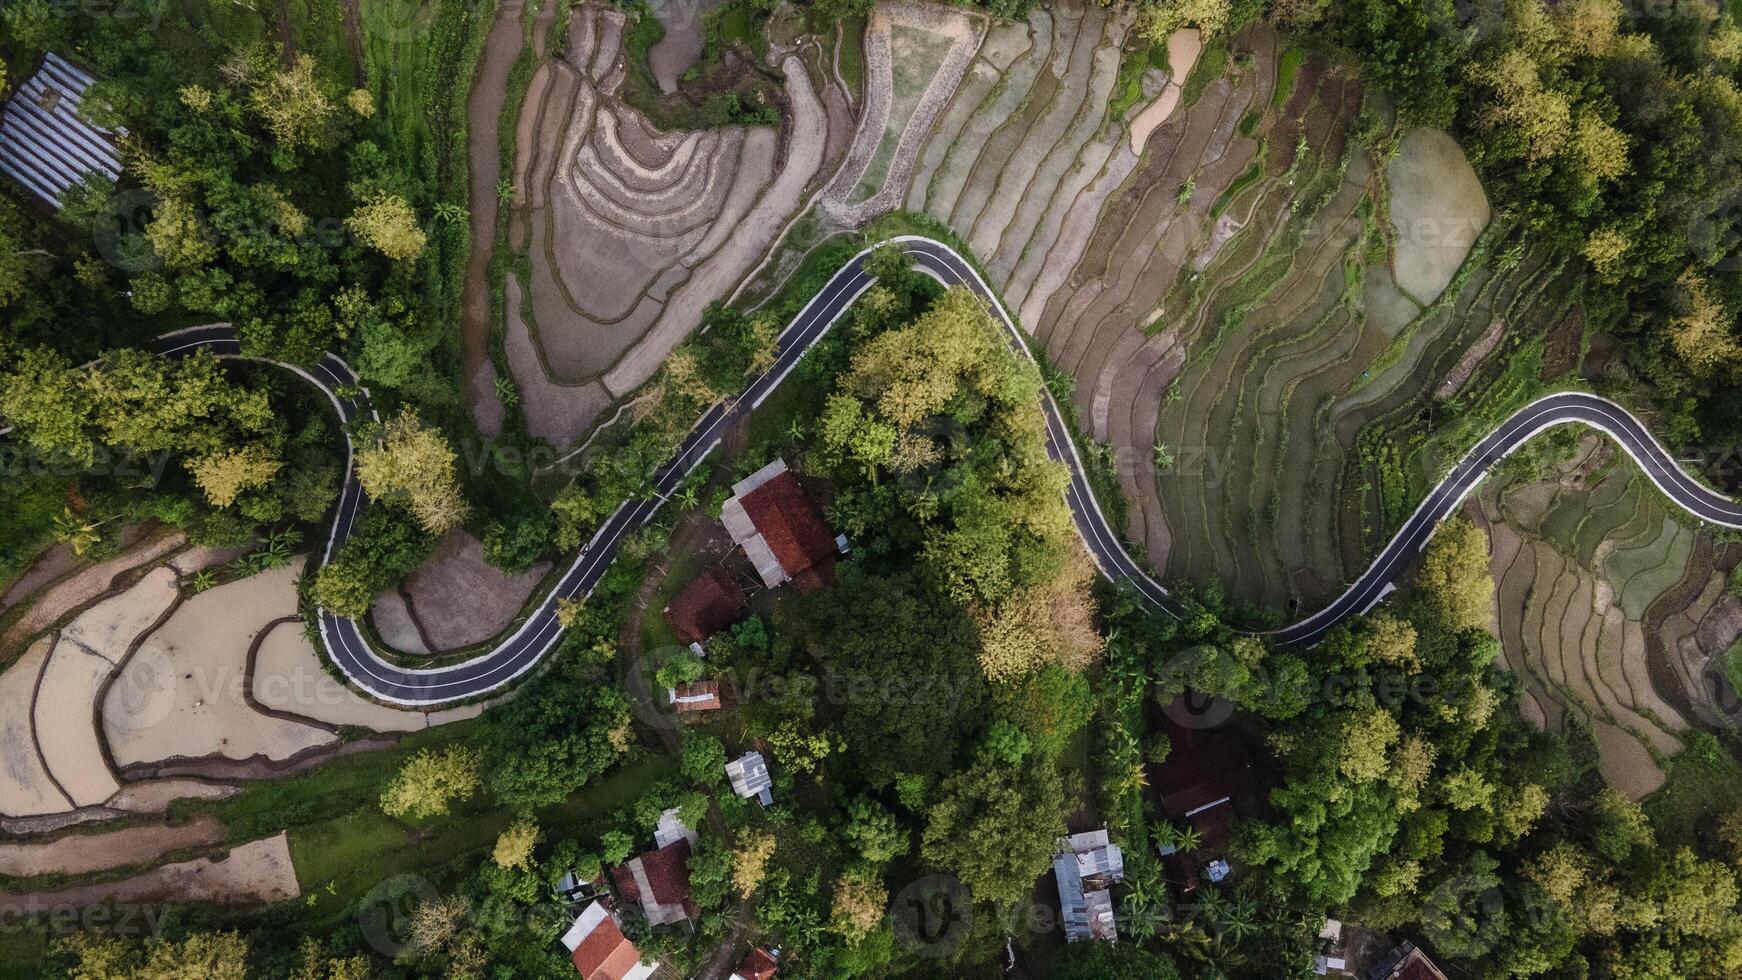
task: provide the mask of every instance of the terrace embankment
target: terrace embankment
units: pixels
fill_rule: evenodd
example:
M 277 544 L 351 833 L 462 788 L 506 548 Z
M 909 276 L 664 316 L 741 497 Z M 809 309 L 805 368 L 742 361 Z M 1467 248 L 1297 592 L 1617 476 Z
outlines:
M 1638 799 L 1664 784 L 1663 762 L 1679 753 L 1692 724 L 1732 725 L 1735 700 L 1723 678 L 1723 653 L 1742 633 L 1742 600 L 1725 594 L 1726 568 L 1738 558 L 1704 529 L 1687 525 L 1625 458 L 1593 434 L 1584 437 L 1571 457 L 1540 478 L 1504 474 L 1470 507 L 1490 529 L 1497 591 L 1497 626 L 1505 665 L 1522 680 L 1521 712 L 1535 725 L 1560 732 L 1576 725 L 1591 731 L 1607 781 Z
M 630 23 L 621 12 L 584 4 L 572 10 L 565 48 L 540 65 L 529 85 L 516 132 L 510 246 L 523 257 L 506 282 L 504 348 L 531 435 L 567 448 L 654 374 L 668 352 L 695 328 L 708 304 L 727 295 L 755 267 L 819 177 L 829 139 L 829 115 L 805 59 L 796 52 L 783 54 L 783 118 L 780 126 L 731 126 L 685 131 L 663 131 L 619 97 L 626 71 L 622 42 Z

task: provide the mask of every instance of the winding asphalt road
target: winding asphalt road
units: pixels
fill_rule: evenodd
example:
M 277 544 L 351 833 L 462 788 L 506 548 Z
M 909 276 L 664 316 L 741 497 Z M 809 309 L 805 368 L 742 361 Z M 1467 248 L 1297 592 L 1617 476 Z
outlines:
M 691 431 L 675 457 L 657 471 L 652 483 L 659 496 L 623 502 L 584 546 L 547 597 L 512 635 L 493 649 L 463 663 L 421 671 L 394 665 L 371 649 L 356 621 L 321 611 L 320 628 L 329 656 L 353 683 L 381 700 L 409 706 L 430 706 L 474 698 L 503 687 L 533 668 L 561 637 L 555 611 L 558 599 L 587 595 L 611 563 L 624 536 L 649 522 L 669 495 L 713 452 L 732 425 L 761 404 L 874 280 L 864 267 L 869 248 L 839 270 L 780 335 L 775 366 L 751 381 L 742 393 L 709 409 Z M 1394 581 L 1424 547 L 1440 521 L 1451 515 L 1497 461 L 1548 427 L 1579 422 L 1604 431 L 1626 450 L 1668 497 L 1703 521 L 1742 528 L 1742 506 L 1706 487 L 1684 472 L 1644 425 L 1617 404 L 1594 395 L 1567 392 L 1548 395 L 1519 410 L 1474 447 L 1430 493 L 1363 574 L 1342 595 L 1312 616 L 1269 634 L 1278 644 L 1311 645 L 1342 620 L 1369 610 L 1394 588 Z M 1178 617 L 1182 607 L 1129 556 L 1095 499 L 1063 414 L 1049 393 L 1043 396 L 1049 453 L 1071 471 L 1066 496 L 1079 534 L 1104 576 L 1128 581 L 1156 608 Z M 995 312 L 1012 347 L 1031 358 L 1024 336 L 972 265 L 944 243 L 915 235 L 892 240 L 907 252 L 918 269 L 945 284 L 969 287 Z M 355 375 L 342 359 L 330 354 L 312 369 L 290 368 L 322 389 L 346 423 L 374 413 Z M 203 348 L 223 357 L 240 357 L 240 346 L 231 327 L 216 324 L 161 337 L 157 349 L 173 357 Z M 367 500 L 355 477 L 347 435 L 347 473 L 324 554 L 328 560 L 350 534 Z

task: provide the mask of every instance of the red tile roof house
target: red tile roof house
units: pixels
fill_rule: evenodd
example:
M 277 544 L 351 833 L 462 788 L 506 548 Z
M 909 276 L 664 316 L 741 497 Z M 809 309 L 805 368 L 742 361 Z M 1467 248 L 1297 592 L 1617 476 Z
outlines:
M 730 976 L 730 980 L 770 980 L 778 973 L 778 954 L 756 946 L 745 957 Z
M 622 901 L 639 905 L 648 923 L 654 927 L 699 918 L 699 909 L 691 900 L 687 862 L 692 846 L 688 838 L 680 838 L 638 857 L 611 871 L 617 893 Z
M 714 634 L 738 621 L 742 616 L 745 605 L 743 593 L 722 565 L 716 564 L 681 590 L 663 610 L 664 617 L 680 641 L 700 653 L 702 644 Z
M 1369 980 L 1447 980 L 1446 976 L 1428 957 L 1424 952 L 1411 943 L 1405 942 L 1390 954 L 1368 973 Z
M 625 936 L 614 916 L 599 902 L 595 901 L 585 909 L 562 938 L 563 945 L 571 952 L 571 961 L 580 975 L 587 980 L 646 980 L 657 968 L 657 964 L 643 964 L 639 950 Z
M 721 519 L 735 543 L 743 547 L 765 585 L 772 589 L 790 581 L 802 592 L 833 584 L 836 555 L 846 549 L 845 537 L 832 535 L 816 506 L 783 459 L 775 460 L 733 486 L 733 495 L 723 505 Z

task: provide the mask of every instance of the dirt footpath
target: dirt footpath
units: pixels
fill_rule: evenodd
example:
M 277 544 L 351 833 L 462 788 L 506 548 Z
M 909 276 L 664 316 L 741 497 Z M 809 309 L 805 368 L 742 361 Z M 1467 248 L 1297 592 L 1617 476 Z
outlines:
M 180 826 L 142 826 L 95 834 L 71 833 L 50 841 L 28 843 L 0 844 L 0 875 L 20 877 L 48 874 L 76 875 L 132 865 L 146 864 L 165 854 L 185 848 L 216 843 L 223 839 L 224 827 L 215 817 L 205 816 Z
M 507 97 L 508 75 L 523 46 L 522 12 L 525 0 L 503 0 L 490 30 L 467 102 L 470 229 L 471 243 L 462 291 L 462 343 L 465 392 L 480 434 L 493 438 L 501 435 L 505 410 L 495 391 L 496 374 L 488 353 L 491 326 L 488 272 L 493 250 L 498 214 L 497 186 L 501 178 L 498 126 Z

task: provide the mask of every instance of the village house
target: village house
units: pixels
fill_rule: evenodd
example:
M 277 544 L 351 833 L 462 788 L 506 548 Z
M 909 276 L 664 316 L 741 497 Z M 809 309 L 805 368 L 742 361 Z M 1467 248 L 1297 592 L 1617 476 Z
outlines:
M 87 72 L 54 53 L 47 53 L 38 71 L 19 85 L 0 113 L 0 172 L 10 176 L 51 207 L 58 209 L 63 193 L 92 174 L 112 183 L 121 175 L 122 166 L 115 137 L 126 132 L 105 130 L 87 123 L 77 112 L 85 92 L 95 81 Z
M 733 495 L 723 504 L 721 518 L 734 543 L 742 547 L 765 585 L 772 589 L 790 581 L 801 593 L 835 583 L 835 557 L 847 549 L 846 537 L 832 535 L 816 506 L 783 459 L 776 459 L 733 486 Z
M 714 634 L 737 622 L 742 617 L 745 607 L 745 599 L 742 591 L 723 565 L 717 564 L 691 582 L 668 603 L 661 612 L 678 639 L 698 654 L 704 654 L 703 644 Z
M 735 794 L 744 799 L 756 797 L 764 808 L 772 804 L 772 779 L 764 759 L 760 753 L 752 751 L 727 763 L 726 771 Z
M 1447 980 L 1446 976 L 1421 949 L 1409 942 L 1405 942 L 1379 962 L 1367 975 L 1368 980 Z
M 653 974 L 658 965 L 644 963 L 640 952 L 624 934 L 614 914 L 597 900 L 587 906 L 560 940 L 571 955 L 571 960 L 579 975 L 587 980 L 644 980 Z
M 612 871 L 612 880 L 619 899 L 624 902 L 638 904 L 649 925 L 660 926 L 698 919 L 700 911 L 691 898 L 688 867 L 688 859 L 692 849 L 692 835 L 679 834 L 654 850 L 636 857 Z
M 1172 746 L 1166 759 L 1158 766 L 1154 782 L 1160 795 L 1161 809 L 1169 819 L 1196 832 L 1200 841 L 1189 855 L 1166 847 L 1161 850 L 1169 871 L 1169 879 L 1184 892 L 1194 891 L 1200 883 L 1199 873 L 1218 884 L 1232 872 L 1227 857 L 1234 820 L 1258 793 L 1259 775 L 1246 748 L 1236 731 L 1227 727 L 1211 730 L 1189 728 L 1167 719 L 1163 729 Z
M 770 980 L 777 975 L 779 953 L 755 946 L 745 957 L 730 976 L 730 980 Z
M 1060 900 L 1061 922 L 1068 941 L 1095 939 L 1114 941 L 1118 938 L 1111 887 L 1123 880 L 1123 855 L 1121 849 L 1110 841 L 1107 830 L 1103 829 L 1073 835 L 1061 841 L 1053 863 Z

